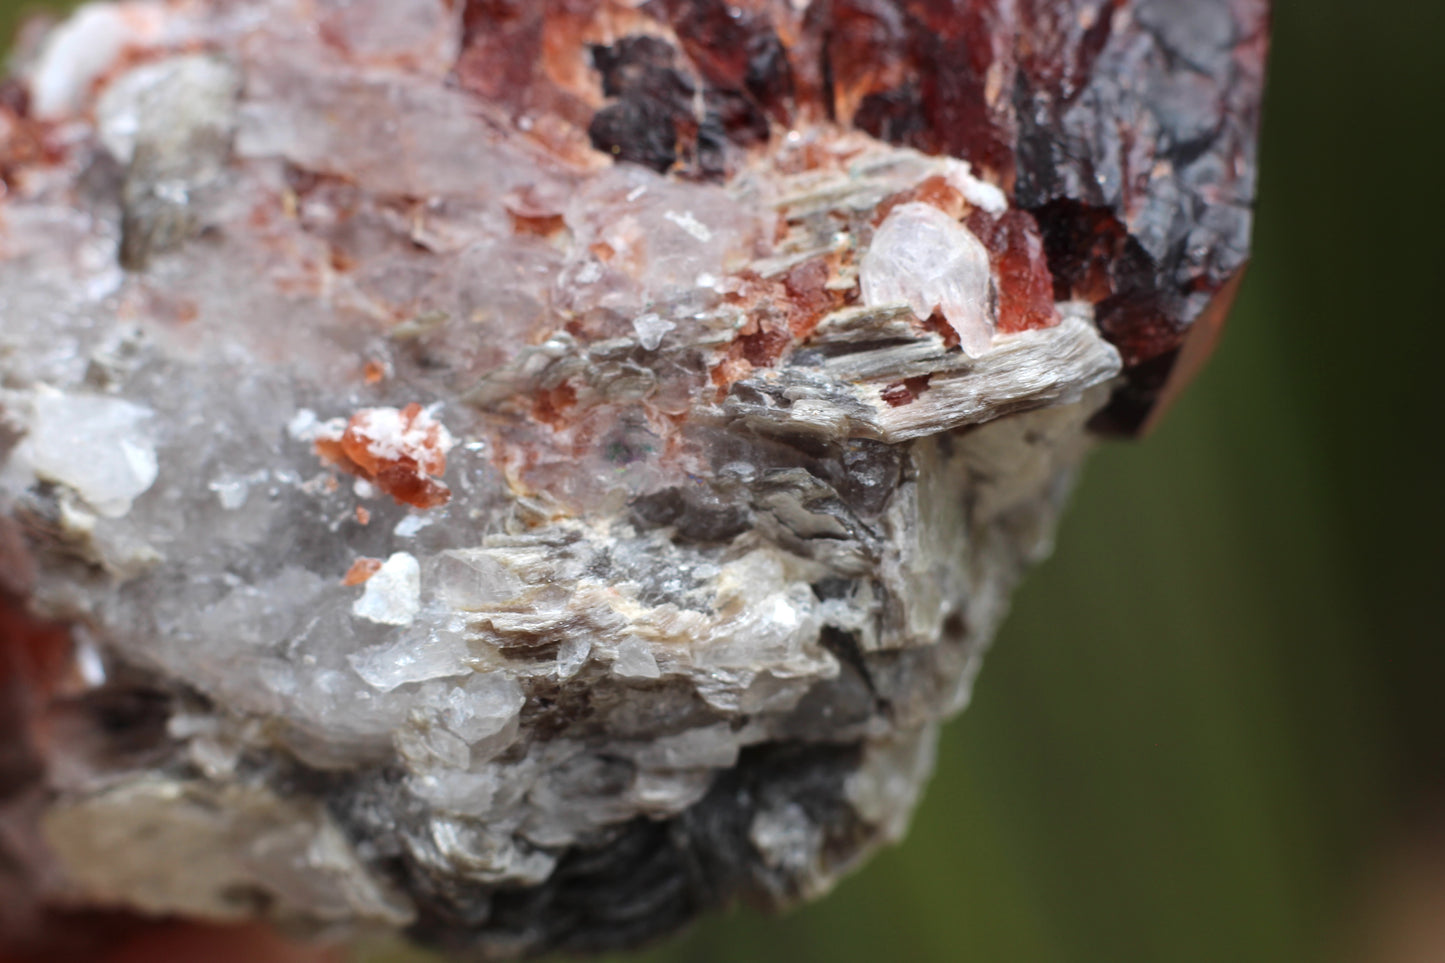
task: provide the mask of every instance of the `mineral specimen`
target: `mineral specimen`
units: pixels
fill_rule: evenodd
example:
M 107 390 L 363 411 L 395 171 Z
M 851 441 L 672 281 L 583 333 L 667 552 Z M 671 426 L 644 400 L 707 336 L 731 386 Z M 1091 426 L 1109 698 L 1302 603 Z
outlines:
M 1266 25 L 1262 0 L 350 0 L 161 0 L 87 6 L 29 48 L 0 99 L 0 632 L 0 742 L 0 924 L 11 939 L 43 938 L 49 913 L 100 908 L 221 920 L 261 917 L 320 933 L 403 927 L 419 941 L 487 957 L 630 946 L 738 895 L 776 906 L 814 896 L 907 825 L 942 720 L 960 709 L 1017 578 L 1047 552 L 1056 516 L 1091 433 L 1143 425 L 1194 321 L 1214 311 L 1246 259 Z

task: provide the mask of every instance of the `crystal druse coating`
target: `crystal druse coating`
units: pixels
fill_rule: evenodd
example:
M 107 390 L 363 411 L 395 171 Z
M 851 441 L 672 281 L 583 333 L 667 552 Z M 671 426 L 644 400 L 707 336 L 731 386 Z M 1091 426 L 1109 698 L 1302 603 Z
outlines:
M 960 709 L 1017 579 L 1046 553 L 1070 479 L 1096 433 L 1136 431 L 1148 416 L 1191 329 L 1239 274 L 1247 254 L 1266 22 L 1263 0 L 229 0 L 90 4 L 22 49 L 0 103 L 0 739 L 0 938 L 44 940 L 52 912 L 113 909 L 223 921 L 261 917 L 319 933 L 401 928 L 423 943 L 485 958 L 631 946 L 738 896 L 778 907 L 821 894 L 876 847 L 900 837 L 929 772 L 939 724 Z

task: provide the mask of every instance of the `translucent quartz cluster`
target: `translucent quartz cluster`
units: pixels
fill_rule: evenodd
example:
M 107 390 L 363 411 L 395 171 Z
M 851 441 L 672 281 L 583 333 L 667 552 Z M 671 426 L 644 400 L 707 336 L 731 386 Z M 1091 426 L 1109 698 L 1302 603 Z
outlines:
M 1091 426 L 1137 426 L 1191 327 L 1245 259 L 1264 11 L 1252 0 L 934 4 L 897 0 L 158 0 L 86 6 L 31 47 L 0 94 L 0 740 L 0 936 L 40 938 L 52 910 L 113 909 L 224 920 L 261 916 L 315 932 L 391 926 L 437 946 L 495 956 L 629 946 L 740 894 L 776 906 L 819 894 L 876 846 L 899 837 L 928 772 L 939 723 L 960 708 L 1017 578 L 1043 554 Z

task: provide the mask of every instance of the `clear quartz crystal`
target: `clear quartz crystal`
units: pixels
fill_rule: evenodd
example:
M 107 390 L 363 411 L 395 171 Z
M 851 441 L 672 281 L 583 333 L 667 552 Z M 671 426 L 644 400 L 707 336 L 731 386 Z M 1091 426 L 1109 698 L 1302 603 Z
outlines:
M 903 301 L 920 321 L 940 312 L 955 333 L 964 352 L 976 357 L 990 348 L 995 326 L 991 301 L 993 282 L 989 254 L 980 241 L 965 227 L 935 207 L 922 203 L 905 203 L 892 210 L 877 231 L 859 266 L 864 303 L 875 307 Z

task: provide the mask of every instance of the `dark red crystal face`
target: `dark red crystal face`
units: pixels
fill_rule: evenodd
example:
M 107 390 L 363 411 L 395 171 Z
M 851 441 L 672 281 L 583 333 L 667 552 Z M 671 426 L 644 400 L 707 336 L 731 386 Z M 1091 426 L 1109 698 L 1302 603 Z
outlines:
M 1127 381 L 1097 426 L 1126 434 L 1140 430 L 1161 395 L 1192 325 L 1203 316 L 1248 260 L 1259 113 L 1268 35 L 1267 0 L 821 0 L 801 5 L 783 0 L 651 0 L 635 7 L 602 0 L 468 0 L 467 39 L 457 72 L 463 85 L 522 114 L 543 109 L 572 122 L 596 151 L 689 178 L 722 179 L 743 162 L 748 150 L 792 128 L 824 122 L 854 127 L 888 142 L 964 159 L 1009 193 L 1010 213 L 969 224 L 990 248 L 1000 280 L 1000 330 L 1013 332 L 1050 323 L 1053 299 L 1089 301 L 1103 333 L 1124 356 Z M 585 66 L 570 62 L 564 51 L 587 48 Z

